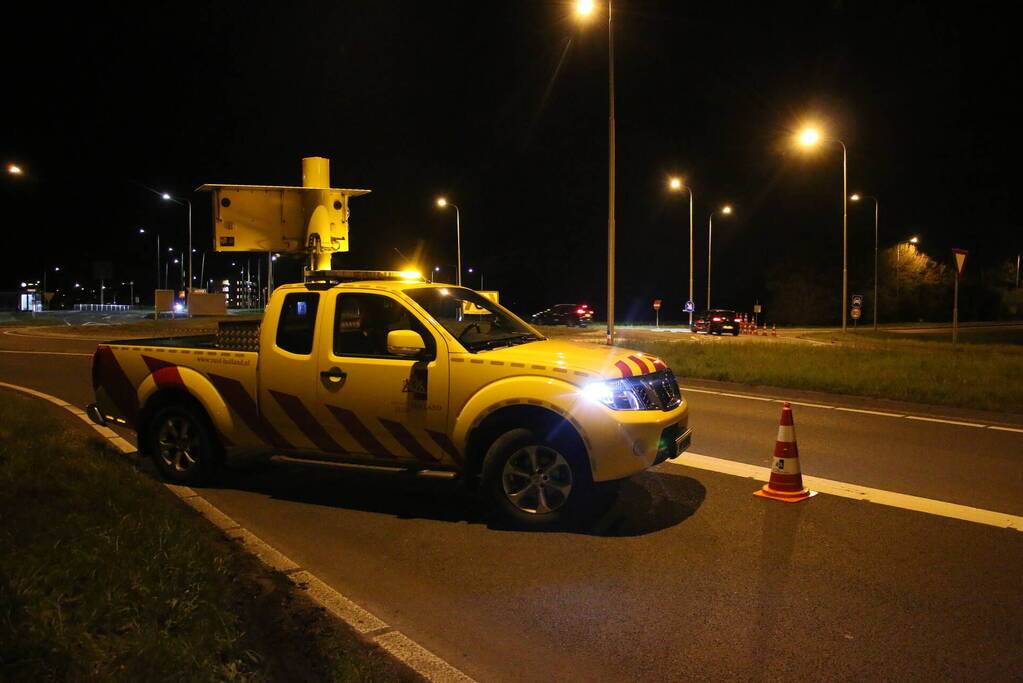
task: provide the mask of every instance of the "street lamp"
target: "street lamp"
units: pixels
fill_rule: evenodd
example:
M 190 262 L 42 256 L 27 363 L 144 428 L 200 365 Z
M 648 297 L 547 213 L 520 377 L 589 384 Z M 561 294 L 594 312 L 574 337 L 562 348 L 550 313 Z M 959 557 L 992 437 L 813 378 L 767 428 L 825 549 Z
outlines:
M 457 262 L 457 285 L 461 287 L 461 277 L 462 273 L 461 264 L 460 237 L 460 211 L 458 206 L 447 201 L 445 197 L 439 197 L 436 202 L 438 207 L 443 208 L 450 206 L 454 208 L 456 213 L 456 240 Z
M 471 274 L 474 273 L 479 273 L 479 278 L 480 284 L 479 289 L 483 291 L 483 285 L 484 279 L 483 272 L 479 270 L 472 267 L 467 268 L 467 272 Z
M 159 233 L 155 233 L 156 237 L 156 283 L 155 288 L 160 290 L 160 282 L 159 269 L 161 254 L 160 241 L 160 237 Z M 141 227 L 138 230 L 139 234 L 145 234 L 146 232 L 145 228 Z
M 859 194 L 854 194 L 849 197 L 852 201 L 857 202 L 863 199 L 873 200 L 875 209 L 874 216 L 875 229 L 874 260 L 874 290 L 873 313 L 873 329 L 876 331 L 878 327 L 878 246 L 879 224 L 879 200 L 874 196 L 862 196 Z
M 42 283 L 43 287 L 42 296 L 42 302 L 43 308 L 46 308 L 47 301 L 46 300 L 46 292 L 47 288 L 46 284 L 47 272 L 48 270 L 44 265 Z M 53 269 L 54 272 L 60 272 L 60 266 L 54 266 Z
M 846 306 L 848 299 L 847 242 L 847 210 L 848 206 L 847 179 L 847 148 L 843 141 L 831 138 L 822 138 L 816 129 L 808 128 L 799 135 L 799 143 L 805 147 L 812 147 L 822 141 L 840 144 L 843 153 L 842 158 L 843 182 L 842 190 L 843 206 L 843 250 L 842 273 L 842 296 L 840 307 L 842 333 L 847 331 L 847 319 Z
M 693 208 L 693 201 L 694 199 L 692 189 L 689 185 L 685 184 L 681 178 L 674 177 L 669 180 L 669 187 L 671 191 L 679 192 L 684 190 L 687 191 L 689 198 L 689 290 L 688 301 L 693 301 L 694 293 L 694 247 Z M 691 331 L 692 325 L 693 311 L 689 311 L 689 325 Z
M 897 302 L 900 298 L 900 254 L 901 244 L 914 245 L 918 244 L 919 240 L 918 236 L 913 236 L 907 240 L 904 240 L 897 243 L 896 280 L 896 290 Z
M 711 286 L 712 244 L 712 236 L 713 218 L 716 212 L 711 212 L 709 216 L 708 227 L 708 262 L 707 285 L 707 310 L 711 310 Z M 726 205 L 719 210 L 719 214 L 730 215 L 733 211 L 731 205 Z
M 192 209 L 190 200 L 175 197 L 165 192 L 160 195 L 165 200 L 171 201 L 180 205 L 187 205 L 188 209 L 188 283 L 186 287 L 186 292 L 191 292 L 193 280 L 192 259 Z
M 8 164 L 7 171 L 9 175 L 18 176 L 23 175 L 23 169 L 16 164 Z
M 614 303 L 615 287 L 615 170 L 616 164 L 615 119 L 614 55 L 612 0 L 607 1 L 608 53 L 608 100 L 609 104 L 608 137 L 609 156 L 608 171 L 608 260 L 607 311 L 607 345 L 613 344 L 615 331 L 614 327 L 615 319 Z M 587 18 L 595 13 L 595 6 L 593 0 L 577 0 L 576 13 L 580 18 Z

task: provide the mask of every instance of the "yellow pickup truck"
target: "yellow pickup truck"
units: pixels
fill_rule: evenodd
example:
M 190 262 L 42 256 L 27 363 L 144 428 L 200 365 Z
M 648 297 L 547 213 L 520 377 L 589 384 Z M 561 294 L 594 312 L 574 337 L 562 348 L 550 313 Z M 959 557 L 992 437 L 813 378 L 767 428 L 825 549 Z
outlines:
M 680 454 L 690 443 L 687 404 L 670 369 L 657 357 L 624 348 L 551 340 L 498 304 L 469 289 L 425 282 L 392 272 L 327 271 L 305 283 L 284 285 L 274 291 L 261 323 L 227 323 L 215 335 L 105 342 L 94 353 L 92 374 L 96 400 L 87 411 L 96 423 L 126 425 L 137 432 L 140 451 L 151 456 L 162 476 L 175 483 L 202 485 L 231 454 L 258 451 L 297 460 L 449 473 L 477 486 L 507 520 L 530 526 L 546 526 L 594 514 L 608 485 Z

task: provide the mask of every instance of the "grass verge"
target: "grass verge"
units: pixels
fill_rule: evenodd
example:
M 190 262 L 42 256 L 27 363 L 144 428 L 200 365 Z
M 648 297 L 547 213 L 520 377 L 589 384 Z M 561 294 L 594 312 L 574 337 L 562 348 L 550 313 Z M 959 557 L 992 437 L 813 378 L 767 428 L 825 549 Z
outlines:
M 977 347 L 967 349 L 898 347 L 881 348 L 873 345 L 840 345 L 746 344 L 643 342 L 633 338 L 622 342 L 662 357 L 679 376 L 882 398 L 903 401 L 1023 414 L 1023 355 L 1016 349 Z
M 970 409 L 1023 414 L 1023 345 L 964 343 L 957 347 L 928 338 L 891 332 L 849 332 L 841 343 L 812 344 L 791 339 L 712 337 L 685 334 L 663 335 L 623 329 L 617 340 L 621 346 L 646 351 L 664 358 L 677 376 L 804 390 L 810 390 Z M 566 328 L 544 327 L 542 332 L 554 337 L 583 337 L 599 343 L 603 335 Z M 799 336 L 827 342 L 840 336 L 840 332 L 813 332 Z M 1015 339 L 1016 330 L 975 330 L 980 340 L 998 332 Z
M 231 545 L 221 532 L 187 508 L 167 490 L 97 438 L 87 439 L 65 428 L 32 400 L 0 391 L 0 679 L 32 681 L 95 680 L 138 681 L 415 680 L 413 675 L 395 665 L 383 652 L 365 644 L 291 587 L 289 581 Z

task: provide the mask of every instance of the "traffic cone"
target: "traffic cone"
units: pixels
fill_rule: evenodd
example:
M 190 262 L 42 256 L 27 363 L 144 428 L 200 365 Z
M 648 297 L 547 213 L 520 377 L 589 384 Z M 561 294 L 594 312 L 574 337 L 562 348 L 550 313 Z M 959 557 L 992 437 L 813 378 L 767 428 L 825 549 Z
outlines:
M 797 502 L 808 499 L 817 493 L 807 490 L 803 485 L 798 458 L 798 452 L 790 403 L 786 402 L 783 405 L 773 462 L 769 482 L 758 491 L 754 492 L 754 495 L 786 502 Z
M 777 333 L 776 324 L 774 324 L 772 325 L 772 329 L 771 336 L 773 337 L 777 337 Z

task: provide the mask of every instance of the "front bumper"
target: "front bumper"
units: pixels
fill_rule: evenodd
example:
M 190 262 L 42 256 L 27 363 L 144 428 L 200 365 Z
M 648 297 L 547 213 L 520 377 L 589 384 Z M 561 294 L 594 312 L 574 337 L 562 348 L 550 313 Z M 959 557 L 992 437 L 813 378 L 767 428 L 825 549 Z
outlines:
M 591 466 L 594 481 L 607 481 L 629 477 L 677 455 L 689 447 L 692 431 L 688 426 L 688 405 L 684 398 L 678 407 L 668 411 L 647 410 L 633 411 L 617 411 L 590 403 L 584 410 L 575 410 L 574 414 L 581 424 L 588 443 Z

